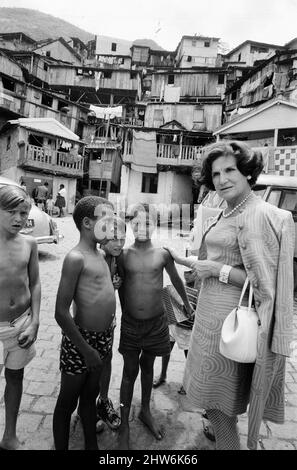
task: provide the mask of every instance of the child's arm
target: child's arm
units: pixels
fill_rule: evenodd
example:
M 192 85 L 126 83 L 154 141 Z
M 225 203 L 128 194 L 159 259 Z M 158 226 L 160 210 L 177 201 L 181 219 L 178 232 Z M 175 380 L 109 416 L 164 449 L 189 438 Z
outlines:
M 121 284 L 119 288 L 118 287 L 118 291 L 121 307 L 122 312 L 123 314 L 124 304 L 124 281 L 125 277 L 124 260 L 124 256 L 123 252 L 122 252 L 117 259 L 117 266 L 118 274 L 121 280 Z
M 27 348 L 31 346 L 36 339 L 39 326 L 39 319 L 41 296 L 41 286 L 39 274 L 38 249 L 35 239 L 30 237 L 28 241 L 31 245 L 31 252 L 28 267 L 29 288 L 31 296 L 31 313 L 32 317 L 30 325 L 26 328 L 24 332 L 19 335 L 18 339 L 20 347 Z
M 102 366 L 102 362 L 97 351 L 90 346 L 84 339 L 80 333 L 71 315 L 69 310 L 74 297 L 77 284 L 84 265 L 83 256 L 76 252 L 71 251 L 66 257 L 63 264 L 62 272 L 56 300 L 55 315 L 55 319 L 65 334 L 79 350 L 84 357 L 86 364 L 88 370 Z
M 198 278 L 202 280 L 212 277 L 216 277 L 219 278 L 223 263 L 211 260 L 198 260 L 195 256 L 185 257 L 187 258 L 180 257 L 178 253 L 173 249 L 168 247 L 164 247 L 171 255 L 177 264 L 182 264 L 192 269 L 195 273 Z M 234 285 L 239 286 L 243 285 L 246 277 L 246 273 L 244 269 L 237 267 L 232 267 L 232 271 L 230 273 L 228 282 Z
M 187 296 L 184 284 L 178 273 L 174 264 L 174 262 L 171 256 L 167 253 L 166 256 L 166 263 L 165 268 L 167 272 L 174 287 L 182 299 L 188 316 L 190 316 L 194 313 Z
M 164 250 L 165 249 L 169 252 L 171 256 L 177 264 L 183 265 L 187 267 L 192 269 L 194 264 L 197 260 L 197 257 L 193 256 L 185 257 L 180 256 L 178 252 L 172 248 L 170 247 L 164 246 Z

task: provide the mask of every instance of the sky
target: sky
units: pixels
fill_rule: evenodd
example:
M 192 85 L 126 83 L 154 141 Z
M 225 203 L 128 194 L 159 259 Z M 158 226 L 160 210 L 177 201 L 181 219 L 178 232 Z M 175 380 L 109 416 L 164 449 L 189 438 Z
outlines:
M 14 7 L 35 9 L 61 18 L 93 34 L 103 35 L 130 40 L 149 38 L 154 40 L 162 47 L 167 50 L 175 50 L 182 36 L 195 34 L 220 38 L 222 42 L 230 50 L 248 39 L 271 44 L 283 45 L 297 36 L 297 0 L 49 0 L 0 0 L 0 7 Z

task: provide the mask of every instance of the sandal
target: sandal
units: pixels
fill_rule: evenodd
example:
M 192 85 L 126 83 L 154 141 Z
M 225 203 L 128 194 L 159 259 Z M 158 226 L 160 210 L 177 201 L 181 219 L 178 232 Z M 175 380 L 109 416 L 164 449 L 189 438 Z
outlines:
M 215 442 L 216 441 L 213 429 L 211 424 L 208 418 L 206 411 L 204 410 L 201 416 L 202 418 L 203 432 L 207 439 L 212 440 L 210 441 Z
M 166 379 L 159 377 L 159 379 L 154 380 L 153 383 L 152 387 L 155 388 L 157 388 L 162 385 L 165 384 L 166 380 Z
M 186 392 L 183 386 L 181 386 L 177 393 L 179 393 L 181 395 L 186 395 Z

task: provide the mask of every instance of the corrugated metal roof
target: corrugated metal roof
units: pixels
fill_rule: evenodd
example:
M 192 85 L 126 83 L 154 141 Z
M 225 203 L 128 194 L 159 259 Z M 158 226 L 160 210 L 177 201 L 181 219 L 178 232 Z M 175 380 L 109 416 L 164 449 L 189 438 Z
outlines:
M 79 141 L 79 136 L 72 132 L 65 126 L 58 121 L 53 118 L 21 118 L 9 121 L 9 124 L 14 125 L 18 125 L 25 128 L 30 129 L 62 138 L 68 140 L 75 141 Z

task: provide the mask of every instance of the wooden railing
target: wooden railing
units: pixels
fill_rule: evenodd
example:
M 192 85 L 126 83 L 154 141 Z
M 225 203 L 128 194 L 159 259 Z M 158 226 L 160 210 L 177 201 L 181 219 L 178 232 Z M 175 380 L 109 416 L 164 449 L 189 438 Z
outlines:
M 297 146 L 286 146 L 276 147 L 271 146 L 267 147 L 254 147 L 254 149 L 260 150 L 262 153 L 264 161 L 264 173 L 269 173 L 278 175 L 293 176 L 297 176 Z M 174 165 L 179 166 L 181 165 L 192 166 L 194 161 L 200 159 L 201 155 L 201 147 L 197 146 L 185 145 L 180 146 L 172 144 L 157 144 L 157 164 L 168 165 Z M 124 149 L 123 160 L 128 163 L 133 160 L 132 145 L 132 141 L 126 141 Z
M 47 147 L 40 147 L 28 144 L 26 144 L 24 152 L 20 152 L 19 164 L 26 167 L 32 167 L 49 171 L 53 171 L 66 174 L 70 176 L 83 176 L 83 158 L 79 156 L 72 156 L 71 154 L 64 152 L 56 151 Z
M 201 147 L 188 145 L 162 144 L 158 143 L 157 146 L 156 156 L 157 156 L 157 164 L 183 165 L 187 165 L 192 166 L 194 161 L 200 158 L 200 151 Z M 123 157 L 125 162 L 131 162 L 133 157 L 132 141 L 126 141 L 125 144 Z

